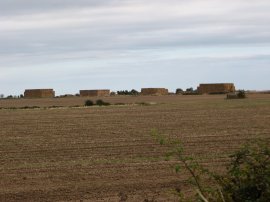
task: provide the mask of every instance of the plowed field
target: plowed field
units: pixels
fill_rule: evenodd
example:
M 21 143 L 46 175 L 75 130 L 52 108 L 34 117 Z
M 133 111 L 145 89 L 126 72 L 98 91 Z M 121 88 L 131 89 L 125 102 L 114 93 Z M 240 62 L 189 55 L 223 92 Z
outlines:
M 228 155 L 232 153 L 244 143 L 259 138 L 270 141 L 270 95 L 250 95 L 248 99 L 240 100 L 225 100 L 223 95 L 214 96 L 198 96 L 108 97 L 103 100 L 112 103 L 127 103 L 128 105 L 119 106 L 115 105 L 103 107 L 73 108 L 68 106 L 83 105 L 86 98 L 35 99 L 0 100 L 0 108 L 32 106 L 42 106 L 38 109 L 0 109 L 0 201 L 142 201 L 146 200 L 163 201 L 176 201 L 170 190 L 178 187 L 190 191 L 187 181 L 187 173 L 175 174 L 171 167 L 172 162 L 163 160 L 164 148 L 155 143 L 150 134 L 151 129 L 157 129 L 166 134 L 179 138 L 184 144 L 187 154 L 193 155 L 206 166 L 214 170 L 223 170 L 228 160 Z M 151 103 L 151 105 L 133 105 L 140 102 Z M 65 107 L 47 109 L 46 106 L 63 106 Z

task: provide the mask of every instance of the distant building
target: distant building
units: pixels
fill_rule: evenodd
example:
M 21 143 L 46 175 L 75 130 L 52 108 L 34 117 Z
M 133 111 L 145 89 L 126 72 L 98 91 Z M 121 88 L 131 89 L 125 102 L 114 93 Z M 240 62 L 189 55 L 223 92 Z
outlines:
M 55 91 L 52 89 L 26 89 L 24 93 L 24 98 L 51 98 L 55 97 Z
M 99 97 L 106 96 L 110 96 L 110 90 L 108 89 L 101 89 L 99 90 L 80 90 L 80 96 L 84 97 L 88 97 L 101 96 Z
M 214 83 L 210 84 L 200 84 L 200 85 L 197 89 L 198 93 L 201 94 L 214 94 L 235 92 L 235 87 L 233 83 Z
M 142 88 L 141 91 L 141 95 L 167 95 L 169 94 L 168 89 L 164 88 Z

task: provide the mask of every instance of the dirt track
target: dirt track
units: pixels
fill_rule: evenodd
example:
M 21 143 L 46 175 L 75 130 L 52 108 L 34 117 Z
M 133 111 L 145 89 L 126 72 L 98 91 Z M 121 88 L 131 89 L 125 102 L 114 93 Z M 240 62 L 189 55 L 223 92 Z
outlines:
M 0 163 L 0 201 L 66 201 L 70 200 L 101 201 L 120 201 L 120 199 L 130 201 L 140 201 L 153 199 L 157 201 L 176 201 L 168 190 L 179 187 L 189 190 L 185 182 L 187 178 L 186 174 L 176 175 L 170 167 L 171 162 L 163 161 L 164 149 L 155 143 L 149 134 L 151 129 L 155 128 L 167 134 L 180 138 L 183 142 L 189 155 L 194 155 L 210 168 L 217 170 L 223 169 L 228 159 L 227 157 L 242 144 L 248 140 L 260 138 L 270 141 L 270 95 L 253 95 L 245 100 L 224 100 L 224 96 L 180 96 L 144 97 L 123 97 L 103 98 L 112 103 L 123 103 L 152 102 L 157 104 L 147 106 L 135 105 L 80 108 L 13 110 L 0 109 Z M 28 100 L 0 100 L 0 107 L 47 106 L 66 106 L 83 105 L 85 98 L 58 98 L 60 99 Z

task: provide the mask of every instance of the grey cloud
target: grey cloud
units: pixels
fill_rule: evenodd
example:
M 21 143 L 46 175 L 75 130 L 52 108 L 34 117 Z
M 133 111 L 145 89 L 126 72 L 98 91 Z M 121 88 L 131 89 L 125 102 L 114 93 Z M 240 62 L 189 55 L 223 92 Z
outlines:
M 117 2 L 119 0 L 37 0 L 10 0 L 6 1 L 0 1 L 0 10 L 1 16 L 23 15 L 37 13 L 50 11 L 59 10 L 70 8 L 95 7 L 105 5 L 109 6 L 110 5 Z
M 64 62 L 69 62 L 77 66 L 90 66 L 89 71 L 99 67 L 103 68 L 112 73 L 117 66 L 125 65 L 130 69 L 133 63 L 139 63 L 137 68 L 141 70 L 149 65 L 152 69 L 161 67 L 166 64 L 173 67 L 181 65 L 180 61 L 174 63 L 168 61 L 170 57 L 185 61 L 191 60 L 212 62 L 219 61 L 225 62 L 222 58 L 240 61 L 249 60 L 259 61 L 268 59 L 270 43 L 270 29 L 269 25 L 270 17 L 269 11 L 270 7 L 270 2 L 266 0 L 261 0 L 255 3 L 251 0 L 236 0 L 232 1 L 214 0 L 167 0 L 151 0 L 147 1 L 139 0 L 51 0 L 44 1 L 29 0 L 0 1 L 0 71 L 5 72 L 21 69 L 33 68 L 39 71 L 48 63 L 61 72 L 64 68 Z M 232 52 L 226 47 L 241 47 L 238 51 L 244 53 L 239 56 L 236 52 Z M 201 57 L 195 55 L 202 46 L 201 52 L 207 52 Z M 182 64 L 187 68 L 196 64 L 187 62 Z M 74 71 L 70 67 L 67 71 L 74 76 Z M 220 50 L 219 55 L 212 57 L 216 50 Z M 154 61 L 167 61 L 162 64 Z M 181 50 L 177 55 L 175 50 Z M 263 51 L 257 52 L 260 47 Z M 189 54 L 184 52 L 190 49 Z M 209 52 L 214 46 L 215 50 Z M 86 64 L 81 65 L 80 60 Z M 190 57 L 193 53 L 194 57 Z

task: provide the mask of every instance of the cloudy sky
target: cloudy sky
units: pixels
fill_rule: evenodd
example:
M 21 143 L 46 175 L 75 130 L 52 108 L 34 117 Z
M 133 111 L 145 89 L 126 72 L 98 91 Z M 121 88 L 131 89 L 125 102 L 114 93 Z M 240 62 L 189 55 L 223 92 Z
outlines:
M 20 94 L 27 88 L 54 88 L 58 94 L 75 93 L 82 89 L 109 88 L 113 90 L 117 90 L 147 87 L 166 87 L 173 91 L 177 88 L 197 87 L 198 83 L 219 82 L 235 82 L 237 89 L 248 89 L 265 90 L 270 88 L 270 0 L 264 0 L 162 0 L 35 0 L 0 0 L 0 93 L 9 94 Z

